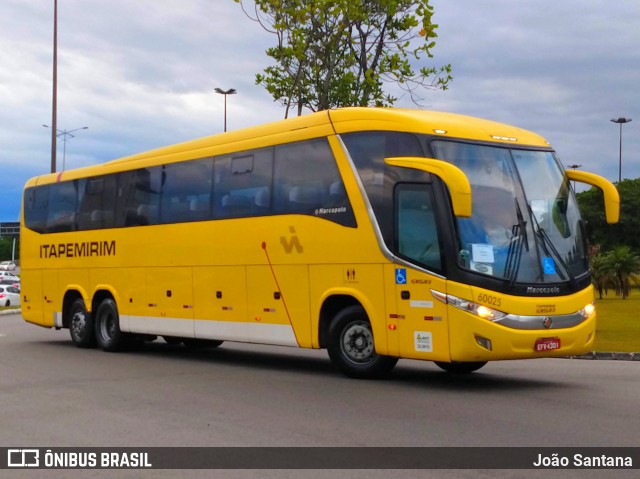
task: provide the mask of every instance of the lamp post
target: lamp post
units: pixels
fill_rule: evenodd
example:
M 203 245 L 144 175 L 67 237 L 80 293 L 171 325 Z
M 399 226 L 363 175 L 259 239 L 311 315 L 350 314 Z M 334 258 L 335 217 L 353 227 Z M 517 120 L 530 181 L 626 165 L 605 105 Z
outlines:
M 53 43 L 53 82 L 52 93 L 52 126 L 51 155 L 51 173 L 55 173 L 56 169 L 56 154 L 57 146 L 56 142 L 57 120 L 57 0 L 54 0 L 54 20 Z
M 236 90 L 232 88 L 227 90 L 223 90 L 219 88 L 215 88 L 215 92 L 224 96 L 224 132 L 228 131 L 227 130 L 227 95 L 232 95 L 237 93 L 237 91 Z
M 71 130 L 63 130 L 55 129 L 48 125 L 41 125 L 46 128 L 50 128 L 58 134 L 53 135 L 56 137 L 62 138 L 63 144 L 63 156 L 62 171 L 66 170 L 65 169 L 66 157 L 66 144 L 67 140 L 76 137 L 71 133 L 81 130 L 89 129 L 87 126 L 82 127 Z M 52 166 L 52 172 L 55 172 L 55 162 Z
M 621 181 L 621 176 L 622 154 L 622 125 L 626 123 L 633 121 L 631 118 L 620 117 L 616 119 L 614 118 L 609 121 L 619 124 L 619 180 L 619 184 Z

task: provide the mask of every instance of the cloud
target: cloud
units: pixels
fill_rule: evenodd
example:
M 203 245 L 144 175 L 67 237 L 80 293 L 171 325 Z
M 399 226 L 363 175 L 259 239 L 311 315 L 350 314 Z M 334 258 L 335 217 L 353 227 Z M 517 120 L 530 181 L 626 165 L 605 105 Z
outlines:
M 608 120 L 618 115 L 638 116 L 640 100 L 634 93 L 640 80 L 640 51 L 636 46 L 640 41 L 640 5 L 634 2 L 610 2 L 603 0 L 587 2 L 557 2 L 546 0 L 510 4 L 494 0 L 479 3 L 468 0 L 453 2 L 435 0 L 435 21 L 440 24 L 435 62 L 452 63 L 455 77 L 449 91 L 431 94 L 430 105 L 437 109 L 456 111 L 514 124 L 538 132 L 548 139 L 567 163 L 577 163 L 612 180 L 617 180 L 618 132 Z M 637 123 L 631 123 L 624 132 L 623 171 L 625 177 L 640 177 L 640 137 Z

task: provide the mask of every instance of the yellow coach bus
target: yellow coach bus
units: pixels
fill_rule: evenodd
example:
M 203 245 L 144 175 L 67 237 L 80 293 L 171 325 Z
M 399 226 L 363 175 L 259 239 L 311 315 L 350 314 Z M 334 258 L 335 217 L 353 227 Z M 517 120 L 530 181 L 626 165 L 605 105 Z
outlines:
M 191 346 L 215 346 L 232 341 L 327 349 L 332 362 L 350 377 L 375 377 L 389 372 L 400 358 L 430 360 L 449 372 L 472 372 L 492 360 L 575 355 L 589 350 L 594 340 L 596 320 L 583 225 L 569 181 L 585 182 L 603 189 L 608 222 L 617 222 L 620 201 L 614 185 L 591 173 L 564 170 L 547 141 L 533 133 L 499 123 L 454 114 L 398 109 L 349 108 L 332 110 L 174 145 L 99 165 L 30 179 L 24 192 L 21 238 L 23 316 L 26 321 L 49 328 L 68 328 L 75 345 L 113 351 L 158 338 Z

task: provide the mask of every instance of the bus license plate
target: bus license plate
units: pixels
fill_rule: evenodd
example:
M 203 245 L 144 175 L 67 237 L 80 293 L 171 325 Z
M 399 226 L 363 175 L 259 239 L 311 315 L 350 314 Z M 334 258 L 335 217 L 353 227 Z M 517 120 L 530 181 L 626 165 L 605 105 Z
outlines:
M 543 352 L 556 350 L 561 348 L 561 342 L 560 338 L 542 338 L 535 341 L 535 352 Z

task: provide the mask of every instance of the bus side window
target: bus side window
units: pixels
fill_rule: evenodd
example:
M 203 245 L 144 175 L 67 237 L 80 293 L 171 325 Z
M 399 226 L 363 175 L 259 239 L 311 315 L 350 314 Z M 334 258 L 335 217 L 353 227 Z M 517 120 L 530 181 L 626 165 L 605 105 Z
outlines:
M 212 159 L 202 159 L 170 164 L 163 166 L 161 209 L 160 223 L 168 223 L 192 221 L 199 219 L 204 219 L 209 216 L 209 210 L 213 162 Z
M 65 232 L 77 230 L 77 220 L 78 188 L 81 184 L 81 180 L 73 180 L 50 185 L 50 193 L 46 232 Z
M 162 171 L 162 167 L 150 167 L 136 170 L 127 175 L 127 179 L 123 186 L 129 191 L 125 208 L 127 226 L 149 225 L 158 223 L 159 207 L 161 189 Z
M 253 204 L 254 215 L 259 216 L 266 215 L 270 213 L 271 201 L 271 195 L 269 187 L 260 187 L 256 192 L 254 199 L 254 206 Z
M 41 233 L 46 233 L 47 217 L 47 213 L 49 201 L 49 185 L 43 185 L 29 188 L 25 192 L 25 209 L 24 214 L 26 227 L 34 231 Z
M 348 199 L 344 185 L 341 180 L 336 180 L 330 184 L 329 189 L 329 206 L 333 207 L 336 206 L 344 206 L 348 203 Z
M 356 227 L 355 218 L 350 204 L 333 154 L 326 139 L 322 138 L 277 146 L 274 163 L 274 213 L 279 214 L 304 214 L 322 217 L 346 226 Z
M 111 174 L 87 179 L 84 191 L 79 202 L 78 217 L 78 230 L 87 230 L 107 228 L 111 228 L 115 226 L 115 213 L 117 189 L 117 175 Z
M 432 200 L 428 187 L 408 184 L 401 184 L 396 187 L 396 248 L 399 255 L 412 261 L 426 266 L 430 269 L 438 271 L 442 270 L 441 254 Z
M 264 148 L 229 156 L 216 157 L 214 167 L 214 209 L 216 218 L 237 218 L 270 214 L 271 200 L 270 189 L 272 180 L 273 148 Z
M 310 213 L 323 204 L 324 195 L 322 185 L 310 183 L 298 186 L 292 186 L 289 192 L 288 204 L 289 208 L 289 212 L 296 213 Z

